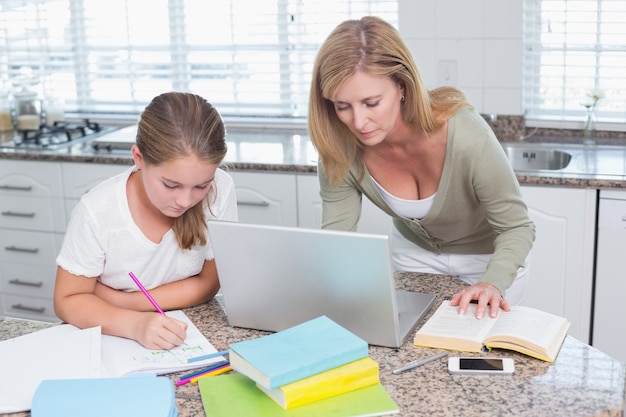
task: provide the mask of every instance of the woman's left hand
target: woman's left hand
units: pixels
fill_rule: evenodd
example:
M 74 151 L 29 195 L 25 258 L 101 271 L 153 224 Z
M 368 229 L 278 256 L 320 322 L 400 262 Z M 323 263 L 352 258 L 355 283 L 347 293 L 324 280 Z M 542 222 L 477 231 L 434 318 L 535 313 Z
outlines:
M 488 283 L 480 282 L 462 290 L 453 296 L 451 303 L 452 306 L 458 306 L 458 313 L 463 316 L 467 311 L 468 306 L 470 302 L 476 300 L 478 305 L 476 312 L 476 318 L 482 319 L 488 307 L 490 317 L 495 318 L 498 313 L 498 309 L 501 308 L 505 311 L 510 311 L 510 307 L 507 301 L 501 295 L 500 291 L 494 286 Z

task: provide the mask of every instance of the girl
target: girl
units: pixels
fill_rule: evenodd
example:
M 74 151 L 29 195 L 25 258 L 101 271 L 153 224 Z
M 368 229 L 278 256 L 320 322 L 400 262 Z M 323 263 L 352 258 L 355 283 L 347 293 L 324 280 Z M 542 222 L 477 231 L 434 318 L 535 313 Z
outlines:
M 81 328 L 102 326 L 102 333 L 133 339 L 150 349 L 169 349 L 182 343 L 187 332 L 184 323 L 158 313 L 131 278 L 128 272 L 133 272 L 161 308 L 167 310 L 189 307 L 211 300 L 220 287 L 207 230 L 207 219 L 237 220 L 236 196 L 232 178 L 224 171 L 218 168 L 226 154 L 225 129 L 218 111 L 203 98 L 193 94 L 172 92 L 155 97 L 145 109 L 138 124 L 136 143 L 131 150 L 134 166 L 123 173 L 106 180 L 85 194 L 72 213 L 57 262 L 58 266 L 54 296 L 55 312 L 60 319 Z

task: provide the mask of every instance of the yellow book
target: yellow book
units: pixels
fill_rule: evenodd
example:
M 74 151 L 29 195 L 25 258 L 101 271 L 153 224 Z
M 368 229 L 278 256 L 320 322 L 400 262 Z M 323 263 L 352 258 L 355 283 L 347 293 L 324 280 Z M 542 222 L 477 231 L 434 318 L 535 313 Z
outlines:
M 349 363 L 273 389 L 267 389 L 257 384 L 258 387 L 283 408 L 288 409 L 359 389 L 379 383 L 379 366 L 373 359 L 366 357 Z
M 457 307 L 450 306 L 450 300 L 445 300 L 428 320 L 416 333 L 414 337 L 414 345 L 470 352 L 481 352 L 485 349 L 499 348 L 516 351 L 549 362 L 554 362 L 558 354 L 569 329 L 570 323 L 567 319 L 534 308 L 522 306 L 512 306 L 510 312 L 505 312 L 501 310 L 496 318 L 490 318 L 487 313 L 483 319 L 476 319 L 476 304 L 471 303 L 465 315 L 459 315 Z

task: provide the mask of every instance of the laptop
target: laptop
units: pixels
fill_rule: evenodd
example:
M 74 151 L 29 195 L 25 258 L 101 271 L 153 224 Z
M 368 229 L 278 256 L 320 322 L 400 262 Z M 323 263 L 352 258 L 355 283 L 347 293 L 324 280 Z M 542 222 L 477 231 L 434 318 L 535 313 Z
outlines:
M 211 221 L 209 225 L 209 232 L 214 251 L 224 305 L 230 326 L 277 332 L 324 314 L 370 344 L 396 348 L 402 345 L 434 302 L 435 295 L 396 290 L 390 253 L 389 236 L 305 228 Z

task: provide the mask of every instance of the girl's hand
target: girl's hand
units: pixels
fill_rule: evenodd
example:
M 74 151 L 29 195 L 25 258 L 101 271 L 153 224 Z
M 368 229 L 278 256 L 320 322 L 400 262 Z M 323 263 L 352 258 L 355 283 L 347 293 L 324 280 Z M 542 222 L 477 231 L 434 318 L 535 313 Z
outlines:
M 137 314 L 137 320 L 131 324 L 133 327 L 133 338 L 144 346 L 149 349 L 168 350 L 180 345 L 184 342 L 186 336 L 187 324 L 176 319 L 158 313 L 146 312 L 141 312 Z

